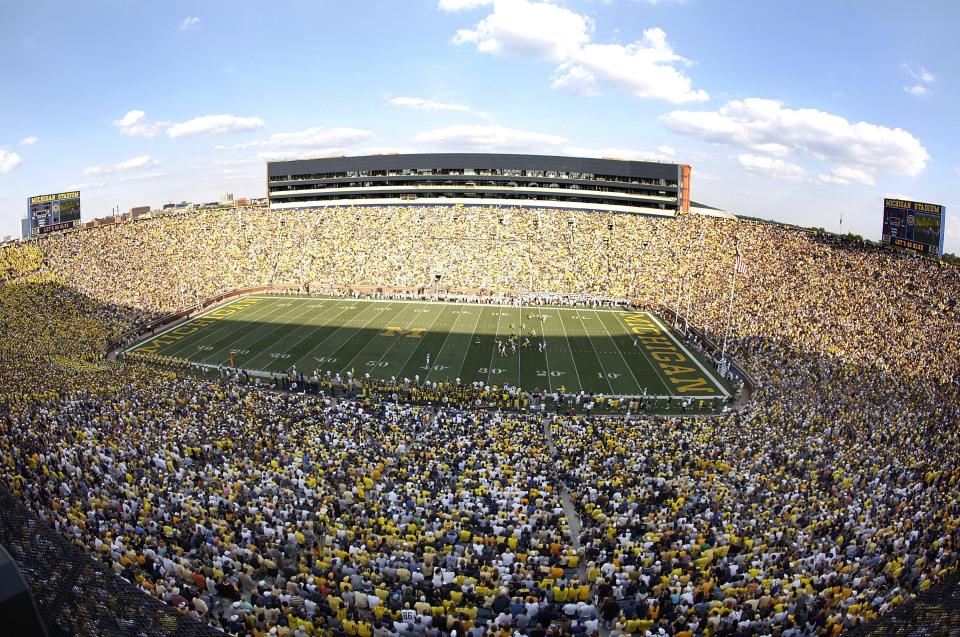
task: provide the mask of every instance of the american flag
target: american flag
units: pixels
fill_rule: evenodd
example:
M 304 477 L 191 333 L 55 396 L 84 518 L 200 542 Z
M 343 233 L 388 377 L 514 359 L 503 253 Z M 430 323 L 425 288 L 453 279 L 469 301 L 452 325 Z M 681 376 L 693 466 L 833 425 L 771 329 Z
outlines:
M 748 268 L 745 260 L 743 259 L 738 246 L 737 245 L 736 252 L 736 259 L 735 268 L 737 273 L 741 274 L 745 274 L 748 270 Z

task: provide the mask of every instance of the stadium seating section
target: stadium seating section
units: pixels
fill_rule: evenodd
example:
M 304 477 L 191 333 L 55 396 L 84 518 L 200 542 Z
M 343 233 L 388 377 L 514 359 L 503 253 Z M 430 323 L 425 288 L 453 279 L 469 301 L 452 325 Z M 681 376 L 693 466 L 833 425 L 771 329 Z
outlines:
M 203 211 L 82 230 L 0 250 L 0 483 L 37 519 L 119 577 L 190 618 L 237 635 L 509 635 L 513 634 L 830 635 L 871 622 L 957 573 L 960 548 L 960 323 L 954 302 L 960 295 L 960 271 L 937 262 L 778 225 L 690 216 L 666 219 L 569 211 L 489 208 L 367 208 L 356 209 Z M 681 418 L 591 417 L 392 403 L 361 394 L 338 398 L 287 394 L 105 357 L 109 343 L 138 325 L 232 289 L 271 285 L 425 287 L 439 275 L 449 287 L 631 298 L 650 308 L 675 301 L 680 280 L 691 282 L 691 321 L 713 336 L 724 334 L 736 248 L 747 266 L 737 283 L 729 345 L 731 353 L 758 381 L 750 406 L 719 415 Z M 100 634 L 82 612 L 63 620 L 55 634 Z M 27 575 L 39 601 L 60 576 L 33 569 Z

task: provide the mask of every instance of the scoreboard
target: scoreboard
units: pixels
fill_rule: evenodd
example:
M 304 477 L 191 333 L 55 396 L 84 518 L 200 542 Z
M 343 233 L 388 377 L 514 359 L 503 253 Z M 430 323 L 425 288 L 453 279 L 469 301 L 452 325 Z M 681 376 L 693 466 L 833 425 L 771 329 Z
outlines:
M 69 229 L 80 225 L 81 214 L 79 190 L 45 195 L 33 196 L 28 199 L 28 208 L 27 219 L 29 223 L 31 236 Z
M 881 242 L 913 250 L 929 256 L 942 257 L 945 231 L 946 207 L 941 205 L 899 199 L 885 198 Z

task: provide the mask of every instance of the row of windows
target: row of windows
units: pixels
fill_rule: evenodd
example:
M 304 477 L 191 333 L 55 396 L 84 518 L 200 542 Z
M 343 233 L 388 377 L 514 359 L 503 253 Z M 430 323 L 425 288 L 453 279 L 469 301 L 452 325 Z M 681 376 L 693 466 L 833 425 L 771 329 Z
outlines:
M 496 182 L 492 181 L 482 182 L 468 181 L 464 182 L 425 180 L 423 181 L 399 181 L 391 182 L 381 181 L 343 182 L 302 185 L 295 184 L 278 186 L 274 185 L 269 188 L 271 194 L 307 189 L 312 190 L 334 190 L 347 188 L 409 186 L 424 187 L 437 187 L 454 186 L 459 188 L 470 187 L 483 188 L 491 186 L 496 187 L 529 188 L 547 188 L 569 190 L 580 190 L 586 192 L 612 192 L 644 196 L 675 196 L 675 193 L 659 190 L 597 186 L 593 185 L 581 186 L 576 184 L 570 185 L 563 185 L 555 183 L 525 182 Z
M 675 210 L 676 206 L 662 203 L 646 202 L 625 202 L 621 200 L 617 200 L 590 198 L 545 196 L 527 196 L 514 194 L 486 193 L 478 192 L 474 193 L 448 192 L 446 193 L 436 193 L 406 194 L 393 197 L 409 201 L 413 201 L 421 197 L 440 198 L 471 198 L 482 199 L 486 198 L 567 202 L 590 204 L 600 204 L 659 210 Z M 344 198 L 336 195 L 319 195 L 317 196 L 299 196 L 272 198 L 270 203 L 305 203 L 321 201 L 330 201 Z M 350 195 L 350 199 L 382 199 L 383 195 L 367 193 Z
M 511 169 L 391 169 L 389 170 L 354 171 L 288 175 L 275 175 L 269 177 L 269 182 L 317 180 L 348 178 L 399 176 L 442 176 L 451 175 L 474 176 L 495 176 L 558 179 L 569 179 L 603 181 L 634 184 L 677 187 L 677 180 L 645 178 L 616 175 L 608 175 L 578 172 L 533 170 Z

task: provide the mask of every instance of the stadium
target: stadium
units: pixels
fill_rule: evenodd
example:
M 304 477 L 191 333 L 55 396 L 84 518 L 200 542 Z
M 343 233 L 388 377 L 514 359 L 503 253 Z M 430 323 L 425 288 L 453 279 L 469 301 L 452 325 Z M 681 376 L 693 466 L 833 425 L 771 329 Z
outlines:
M 568 634 L 759 635 L 896 634 L 899 626 L 945 636 L 954 630 L 960 526 L 960 376 L 959 271 L 938 261 L 825 233 L 733 217 L 684 212 L 680 165 L 644 165 L 674 175 L 671 206 L 644 213 L 549 200 L 438 202 L 356 201 L 356 191 L 302 206 L 275 205 L 275 175 L 335 175 L 350 170 L 422 169 L 422 156 L 268 163 L 269 206 L 180 211 L 48 234 L 0 248 L 2 420 L 0 541 L 22 574 L 21 615 L 36 613 L 49 635 L 453 635 Z M 506 159 L 513 170 L 543 170 L 519 156 Z M 505 161 L 473 155 L 475 169 Z

